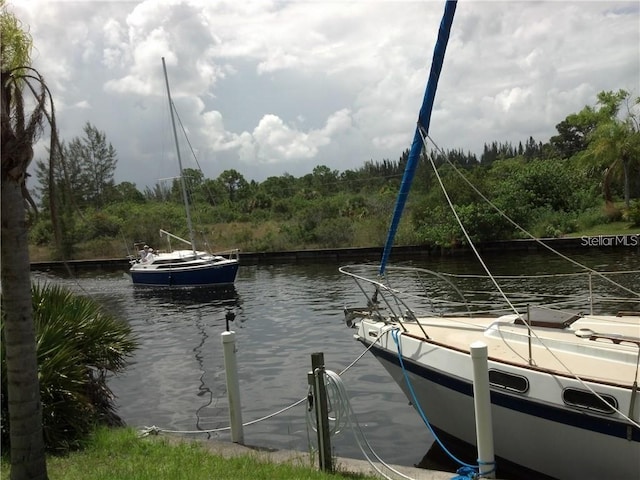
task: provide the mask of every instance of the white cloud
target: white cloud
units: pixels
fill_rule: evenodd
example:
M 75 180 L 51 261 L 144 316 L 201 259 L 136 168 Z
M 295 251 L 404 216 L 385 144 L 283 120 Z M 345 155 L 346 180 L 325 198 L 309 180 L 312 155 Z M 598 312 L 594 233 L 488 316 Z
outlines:
M 34 65 L 47 79 L 58 108 L 61 136 L 67 140 L 80 135 L 87 120 L 105 133 L 120 155 L 115 179 L 132 181 L 142 187 L 176 174 L 161 58 L 165 56 L 174 103 L 207 175 L 214 178 L 225 168 L 235 168 L 247 178 L 261 180 L 271 175 L 304 175 L 320 164 L 339 170 L 358 168 L 368 160 L 397 159 L 411 144 L 444 4 L 439 1 L 409 1 L 341 2 L 318 0 L 290 2 L 251 0 L 245 2 L 215 1 L 68 2 L 37 0 L 18 3 L 13 9 L 35 38 Z M 434 106 L 430 134 L 441 147 L 481 153 L 484 142 L 523 141 L 532 136 L 538 141 L 548 141 L 560 120 L 594 102 L 599 91 L 624 88 L 640 95 L 640 7 L 637 2 L 594 1 L 524 2 L 460 1 L 457 9 Z M 153 170 L 155 179 L 138 173 Z

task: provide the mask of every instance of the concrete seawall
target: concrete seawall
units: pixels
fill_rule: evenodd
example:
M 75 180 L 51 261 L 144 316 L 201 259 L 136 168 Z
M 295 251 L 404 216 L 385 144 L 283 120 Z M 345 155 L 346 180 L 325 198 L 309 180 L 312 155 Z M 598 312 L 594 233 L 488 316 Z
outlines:
M 310 263 L 324 261 L 345 262 L 377 262 L 381 259 L 383 247 L 366 247 L 362 248 L 349 248 L 302 250 L 267 252 L 240 252 L 241 265 L 249 265 L 284 263 Z M 606 235 L 552 239 L 540 239 L 543 243 L 556 250 L 566 252 L 571 251 L 619 249 L 640 251 L 640 232 L 623 235 Z M 96 271 L 128 271 L 129 263 L 127 258 L 113 258 L 109 259 L 77 260 L 42 262 L 31 262 L 31 271 L 70 272 L 74 274 L 81 272 Z M 465 246 L 445 248 L 415 245 L 411 246 L 394 246 L 390 257 L 391 261 L 398 260 L 407 260 L 434 256 L 467 255 L 472 253 L 471 249 Z M 512 240 L 480 243 L 475 246 L 478 250 L 485 253 L 511 251 L 528 252 L 544 251 L 545 247 L 534 240 Z

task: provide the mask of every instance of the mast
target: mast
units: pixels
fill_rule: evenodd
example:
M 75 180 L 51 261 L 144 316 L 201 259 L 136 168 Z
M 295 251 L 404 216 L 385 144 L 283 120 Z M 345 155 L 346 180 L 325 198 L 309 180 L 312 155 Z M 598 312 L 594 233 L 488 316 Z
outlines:
M 442 66 L 456 7 L 456 0 L 447 0 L 442 18 L 434 51 L 430 73 L 427 85 L 419 115 L 414 137 L 397 200 L 395 209 L 383 253 L 378 275 L 383 276 L 388 258 L 390 254 L 397 229 L 405 204 L 423 146 L 421 130 L 424 135 L 428 134 L 436 90 Z
M 170 110 L 173 131 L 179 167 L 180 179 L 184 204 L 186 213 L 187 224 L 189 232 L 189 236 L 192 249 L 195 255 L 196 248 L 194 232 L 190 212 L 185 180 L 184 180 L 182 163 L 174 115 L 174 109 L 171 96 L 166 66 L 164 57 L 162 57 L 162 62 L 166 86 Z

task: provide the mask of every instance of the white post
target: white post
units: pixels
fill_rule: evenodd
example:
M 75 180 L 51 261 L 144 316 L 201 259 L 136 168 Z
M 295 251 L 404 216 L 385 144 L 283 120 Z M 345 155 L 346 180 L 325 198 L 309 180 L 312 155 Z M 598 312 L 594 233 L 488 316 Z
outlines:
M 236 356 L 236 343 L 234 331 L 225 331 L 221 335 L 224 353 L 224 360 L 226 376 L 227 391 L 229 407 L 229 412 L 232 442 L 243 444 L 244 440 L 241 408 L 239 384 L 238 380 Z
M 478 455 L 479 469 L 479 475 L 488 478 L 495 478 L 495 472 L 490 471 L 495 469 L 494 460 L 494 450 L 491 409 L 488 369 L 488 349 L 486 344 L 480 341 L 477 341 L 471 344 L 470 348 L 473 365 L 473 383 Z

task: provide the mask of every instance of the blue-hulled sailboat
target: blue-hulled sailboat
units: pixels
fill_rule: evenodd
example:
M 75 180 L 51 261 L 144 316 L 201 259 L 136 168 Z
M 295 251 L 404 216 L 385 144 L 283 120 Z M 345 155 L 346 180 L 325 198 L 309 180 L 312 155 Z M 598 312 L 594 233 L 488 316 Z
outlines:
M 131 259 L 131 265 L 129 272 L 134 285 L 166 287 L 224 286 L 234 284 L 239 265 L 239 251 L 236 249 L 224 252 L 212 253 L 201 250 L 197 250 L 187 194 L 183 173 L 182 163 L 174 116 L 174 107 L 172 101 L 165 61 L 162 57 L 163 68 L 180 173 L 180 179 L 190 240 L 185 239 L 164 230 L 160 229 L 160 235 L 168 240 L 169 251 L 145 251 L 140 257 Z M 171 239 L 187 244 L 189 248 L 175 250 L 171 249 Z

